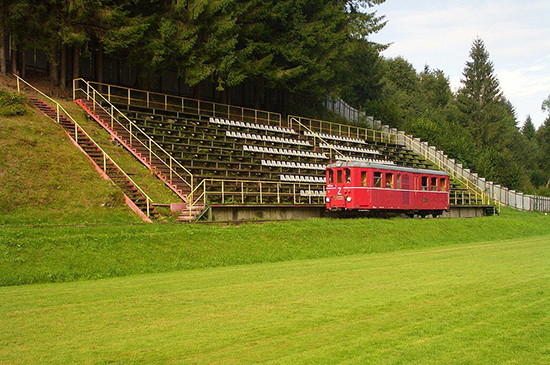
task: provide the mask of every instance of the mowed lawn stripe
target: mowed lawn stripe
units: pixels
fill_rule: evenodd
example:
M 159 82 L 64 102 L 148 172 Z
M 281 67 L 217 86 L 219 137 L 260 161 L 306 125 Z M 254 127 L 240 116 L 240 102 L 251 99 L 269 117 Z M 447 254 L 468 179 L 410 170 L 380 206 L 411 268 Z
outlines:
M 534 238 L 434 249 L 426 249 L 322 259 L 239 266 L 81 282 L 0 288 L 0 363 L 18 364 L 37 363 L 284 363 L 290 364 L 305 363 L 393 364 L 398 363 L 517 363 L 544 364 L 550 362 L 549 274 L 550 252 L 550 235 Z

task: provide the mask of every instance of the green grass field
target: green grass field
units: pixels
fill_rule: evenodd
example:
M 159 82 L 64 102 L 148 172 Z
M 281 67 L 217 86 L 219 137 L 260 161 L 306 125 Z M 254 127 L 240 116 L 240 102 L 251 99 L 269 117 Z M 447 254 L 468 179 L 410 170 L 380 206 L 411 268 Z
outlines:
M 194 224 L 158 224 L 40 227 L 0 227 L 0 286 L 93 279 L 149 273 L 246 264 L 333 257 L 360 254 L 398 251 L 405 249 L 415 249 L 546 235 L 550 235 L 550 217 L 537 213 L 521 213 L 507 210 L 500 216 L 472 219 L 394 219 L 390 220 L 374 219 L 332 220 L 326 219 L 260 224 L 246 224 L 239 226 L 209 226 Z
M 548 273 L 550 258 L 550 235 L 538 237 L 432 248 L 410 249 L 394 252 L 205 269 L 92 281 L 0 288 L 0 364 L 63 363 L 152 363 L 226 364 L 245 363 L 317 364 L 548 364 L 550 360 L 550 279 Z

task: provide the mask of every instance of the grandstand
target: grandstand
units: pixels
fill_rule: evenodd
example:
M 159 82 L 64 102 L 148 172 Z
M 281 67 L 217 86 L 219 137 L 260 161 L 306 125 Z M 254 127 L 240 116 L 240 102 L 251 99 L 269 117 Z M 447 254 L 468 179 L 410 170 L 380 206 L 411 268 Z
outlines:
M 207 216 L 211 219 L 293 218 L 324 215 L 324 167 L 332 160 L 354 160 L 421 168 L 438 168 L 430 162 L 399 144 L 395 134 L 348 125 L 291 116 L 284 120 L 280 114 L 202 101 L 103 84 L 77 79 L 74 83 L 73 97 L 79 105 L 175 192 L 185 204 L 178 220 L 191 221 Z M 483 194 L 455 179 L 451 187 L 451 210 L 455 216 L 469 216 L 492 211 L 493 207 Z

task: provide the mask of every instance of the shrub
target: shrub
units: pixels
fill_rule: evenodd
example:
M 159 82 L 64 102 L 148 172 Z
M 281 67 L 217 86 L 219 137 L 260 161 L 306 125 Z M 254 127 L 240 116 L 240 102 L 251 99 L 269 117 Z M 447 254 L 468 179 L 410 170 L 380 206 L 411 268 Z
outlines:
M 5 91 L 0 90 L 0 116 L 8 117 L 25 114 L 26 110 L 25 108 L 26 98 L 24 95 L 20 94 L 12 93 Z

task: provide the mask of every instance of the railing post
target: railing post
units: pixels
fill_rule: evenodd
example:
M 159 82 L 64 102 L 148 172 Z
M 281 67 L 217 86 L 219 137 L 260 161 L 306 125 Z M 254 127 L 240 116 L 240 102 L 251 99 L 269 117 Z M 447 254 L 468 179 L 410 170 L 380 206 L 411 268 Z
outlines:
M 149 161 L 151 172 L 153 172 L 152 157 L 151 142 L 152 144 L 151 138 L 148 139 L 149 145 L 149 149 L 148 147 L 149 155 Z
M 173 172 L 172 163 L 173 159 L 170 155 L 169 161 L 170 175 L 169 173 L 170 179 L 171 182 L 173 179 Z

